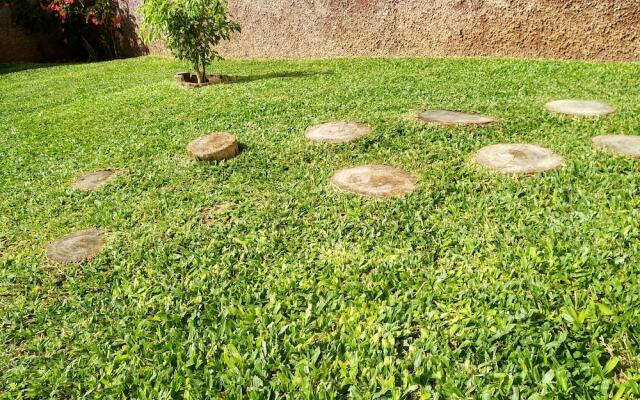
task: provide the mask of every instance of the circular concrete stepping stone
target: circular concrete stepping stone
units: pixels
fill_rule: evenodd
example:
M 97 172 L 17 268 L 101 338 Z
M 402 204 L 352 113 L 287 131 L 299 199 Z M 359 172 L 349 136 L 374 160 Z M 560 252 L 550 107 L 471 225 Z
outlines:
M 472 114 L 454 111 L 440 110 L 427 110 L 419 114 L 418 117 L 421 121 L 436 123 L 447 126 L 460 125 L 470 125 L 479 124 L 477 125 L 487 124 L 495 122 L 493 118 L 486 116 L 476 114 Z
M 565 100 L 558 100 L 549 102 L 545 106 L 547 110 L 554 112 L 576 116 L 590 116 L 590 117 L 607 115 L 614 112 L 616 110 L 611 105 L 602 102 L 589 100 L 578 100 L 569 99 Z
M 188 144 L 187 149 L 190 155 L 196 159 L 202 161 L 210 161 L 231 159 L 237 155 L 239 151 L 238 143 L 235 137 L 223 132 L 208 135 L 195 140 Z
M 95 191 L 112 179 L 122 171 L 111 169 L 107 169 L 105 170 L 101 170 L 88 173 L 80 177 L 72 183 L 72 187 L 77 189 L 91 191 Z
M 640 158 L 640 136 L 624 135 L 605 135 L 592 138 L 592 142 L 595 147 L 605 149 L 617 154 L 636 158 Z
M 336 122 L 331 122 L 311 127 L 306 131 L 305 135 L 309 140 L 313 141 L 329 143 L 342 143 L 351 141 L 367 135 L 373 130 L 370 127 L 366 125 L 354 122 L 344 121 L 340 121 Z
M 385 165 L 366 165 L 346 169 L 339 171 L 332 177 L 331 181 L 334 186 L 342 190 L 367 196 L 382 197 L 400 197 L 414 190 L 416 186 L 416 179 L 405 171 Z
M 61 238 L 51 243 L 46 250 L 46 255 L 48 259 L 56 263 L 65 264 L 79 263 L 93 258 L 99 253 L 105 243 L 103 236 L 100 230 L 96 229 L 88 229 L 79 231 Z
M 527 144 L 497 144 L 482 148 L 475 154 L 475 161 L 480 164 L 496 171 L 507 174 L 531 174 L 551 170 L 556 168 L 562 165 L 564 161 L 563 157 L 548 149 L 533 145 Z

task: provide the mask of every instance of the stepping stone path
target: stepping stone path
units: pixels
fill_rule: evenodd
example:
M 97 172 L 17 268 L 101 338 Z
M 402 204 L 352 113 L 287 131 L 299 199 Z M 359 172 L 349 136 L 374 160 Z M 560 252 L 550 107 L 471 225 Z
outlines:
M 564 161 L 563 157 L 548 149 L 529 144 L 497 144 L 483 148 L 476 153 L 475 160 L 477 163 L 499 172 L 507 174 L 531 174 L 551 170 L 556 168 L 562 165 Z
M 84 175 L 73 182 L 72 187 L 77 189 L 91 191 L 95 191 L 112 179 L 118 174 L 123 171 L 109 169 L 92 172 Z
M 189 143 L 187 147 L 188 153 L 197 160 L 204 161 L 208 161 L 225 160 L 233 158 L 239 153 L 239 147 L 235 137 L 227 133 L 222 132 L 208 135 L 195 140 Z
M 549 102 L 545 106 L 547 110 L 568 115 L 592 117 L 606 115 L 614 112 L 616 110 L 611 105 L 602 102 L 589 100 L 558 100 Z
M 592 138 L 592 142 L 595 147 L 605 149 L 617 154 L 636 158 L 640 158 L 640 136 L 624 135 L 605 135 Z
M 453 111 L 441 110 L 430 110 L 419 113 L 418 117 L 421 121 L 436 123 L 446 126 L 463 125 L 481 125 L 496 122 L 493 118 L 486 116 Z
M 52 261 L 61 264 L 68 264 L 79 263 L 94 258 L 101 250 L 105 243 L 101 230 L 95 229 L 88 229 L 79 231 L 61 238 L 51 243 L 46 250 L 46 257 Z
M 305 134 L 306 138 L 312 141 L 331 143 L 342 143 L 351 141 L 367 135 L 373 130 L 369 126 L 355 122 L 343 121 L 339 121 L 337 122 L 331 122 L 315 126 L 308 129 Z
M 346 169 L 339 171 L 332 177 L 331 181 L 334 186 L 341 190 L 368 196 L 389 198 L 387 197 L 400 197 L 413 191 L 416 186 L 416 179 L 405 171 L 384 165 L 365 165 Z

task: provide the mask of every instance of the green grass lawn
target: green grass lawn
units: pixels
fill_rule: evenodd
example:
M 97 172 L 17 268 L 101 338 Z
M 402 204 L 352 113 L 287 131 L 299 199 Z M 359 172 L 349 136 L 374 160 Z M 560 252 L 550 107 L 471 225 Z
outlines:
M 592 149 L 590 137 L 605 134 L 640 134 L 640 64 L 454 59 L 350 59 L 311 61 L 227 61 L 217 64 L 218 71 L 236 77 L 237 82 L 188 91 L 173 83 L 173 74 L 185 66 L 169 59 L 148 57 L 114 62 L 34 68 L 0 65 L 0 398 L 274 399 L 278 398 L 509 399 L 640 399 L 640 162 Z M 378 200 L 336 191 L 328 182 L 337 169 L 376 162 L 404 169 L 418 178 L 418 188 L 403 199 Z M 488 144 L 520 142 L 538 144 L 565 156 L 564 168 L 529 177 L 508 177 L 475 166 L 472 153 Z M 54 239 L 90 226 L 108 231 L 108 245 L 94 261 L 65 267 L 47 262 L 43 250 Z M 222 163 L 196 163 L 187 157 L 185 145 L 196 137 L 224 130 L 237 136 L 243 149 L 238 158 Z M 372 135 L 353 143 L 335 146 L 309 143 L 303 133 L 311 124 L 344 119 L 361 121 L 375 128 Z M 463 110 L 494 116 L 499 123 L 481 128 L 444 128 L 412 120 L 413 112 L 431 108 Z M 573 119 L 545 112 L 542 105 L 555 98 L 589 98 L 607 101 L 619 109 L 614 115 L 593 119 Z M 74 190 L 69 185 L 80 173 L 116 167 L 128 171 L 96 193 Z M 201 210 L 222 205 L 205 223 Z

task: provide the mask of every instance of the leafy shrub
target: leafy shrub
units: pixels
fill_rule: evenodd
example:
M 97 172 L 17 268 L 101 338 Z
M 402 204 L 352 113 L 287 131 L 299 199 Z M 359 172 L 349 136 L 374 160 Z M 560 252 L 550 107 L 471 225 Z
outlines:
M 233 32 L 240 32 L 240 26 L 230 18 L 226 0 L 144 0 L 140 10 L 143 16 L 142 27 L 142 35 L 147 42 L 158 39 L 164 40 L 167 47 L 176 58 L 192 63 L 199 83 L 206 82 L 206 68 L 213 60 L 222 58 L 214 48 L 223 40 L 228 40 Z
M 113 38 L 114 30 L 119 29 L 122 19 L 117 4 L 115 0 L 8 0 L 7 4 L 12 10 L 12 20 L 29 33 L 59 31 L 63 42 L 67 47 L 82 47 L 86 52 L 90 60 L 96 60 L 100 58 L 114 58 L 117 54 Z

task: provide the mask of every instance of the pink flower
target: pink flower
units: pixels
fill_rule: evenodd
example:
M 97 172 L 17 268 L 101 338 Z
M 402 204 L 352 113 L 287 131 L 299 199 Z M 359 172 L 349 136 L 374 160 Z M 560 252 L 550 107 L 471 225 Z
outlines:
M 70 5 L 74 3 L 74 0 L 63 0 L 65 4 Z
M 90 20 L 92 24 L 97 25 L 102 25 L 104 23 L 104 19 L 102 18 L 99 19 L 94 16 L 90 18 Z
M 121 22 L 122 20 L 121 16 L 117 16 L 113 18 L 112 19 L 111 21 L 113 25 L 119 28 L 121 26 Z

